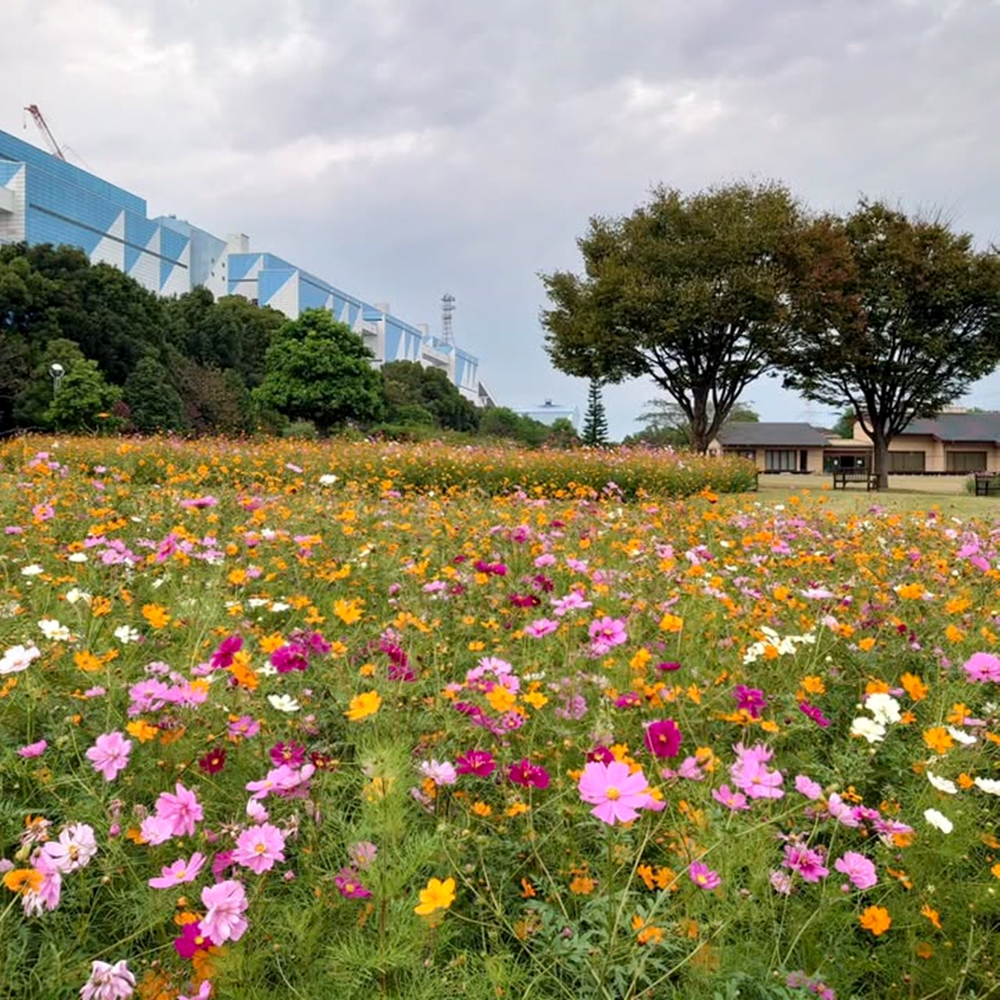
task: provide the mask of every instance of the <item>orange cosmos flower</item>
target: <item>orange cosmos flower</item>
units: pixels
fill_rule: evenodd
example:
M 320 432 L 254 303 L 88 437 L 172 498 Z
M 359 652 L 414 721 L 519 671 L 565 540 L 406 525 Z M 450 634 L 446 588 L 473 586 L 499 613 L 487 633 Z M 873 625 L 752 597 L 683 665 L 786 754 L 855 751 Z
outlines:
M 892 919 L 885 907 L 875 906 L 868 906 L 859 917 L 859 921 L 862 927 L 870 932 L 875 936 L 879 936 L 887 931 L 892 923 Z

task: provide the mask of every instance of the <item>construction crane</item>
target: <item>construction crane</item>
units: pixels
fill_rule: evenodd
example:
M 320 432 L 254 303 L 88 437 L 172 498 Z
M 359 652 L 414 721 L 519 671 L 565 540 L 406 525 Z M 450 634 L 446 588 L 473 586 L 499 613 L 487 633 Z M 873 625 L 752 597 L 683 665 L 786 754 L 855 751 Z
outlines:
M 60 160 L 66 161 L 66 156 L 56 140 L 41 111 L 35 103 L 24 108 L 32 117 L 35 123 L 46 142 L 52 154 Z

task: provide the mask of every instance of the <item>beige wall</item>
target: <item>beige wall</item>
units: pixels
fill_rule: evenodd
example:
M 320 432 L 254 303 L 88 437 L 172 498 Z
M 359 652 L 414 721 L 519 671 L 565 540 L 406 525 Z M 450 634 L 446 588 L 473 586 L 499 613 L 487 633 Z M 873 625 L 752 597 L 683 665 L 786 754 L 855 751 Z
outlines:
M 986 452 L 988 471 L 1000 471 L 1000 449 L 992 442 L 964 442 L 960 444 L 950 444 L 929 436 L 902 434 L 893 439 L 889 447 L 890 452 L 923 451 L 925 456 L 925 472 L 947 472 L 947 456 L 949 452 Z M 861 428 L 860 423 L 855 421 L 852 439 L 871 448 L 871 441 Z
M 823 469 L 823 455 L 824 449 L 820 447 L 812 447 L 805 449 L 789 446 L 784 448 L 780 447 L 772 448 L 756 447 L 754 459 L 759 472 L 766 472 L 766 452 L 770 450 L 793 450 L 796 454 L 796 466 L 795 471 L 799 472 L 799 453 L 803 450 L 807 450 L 807 471 L 811 473 L 821 473 Z M 723 448 L 718 441 L 713 441 L 709 453 L 716 454 L 735 454 L 744 449 L 732 448 Z

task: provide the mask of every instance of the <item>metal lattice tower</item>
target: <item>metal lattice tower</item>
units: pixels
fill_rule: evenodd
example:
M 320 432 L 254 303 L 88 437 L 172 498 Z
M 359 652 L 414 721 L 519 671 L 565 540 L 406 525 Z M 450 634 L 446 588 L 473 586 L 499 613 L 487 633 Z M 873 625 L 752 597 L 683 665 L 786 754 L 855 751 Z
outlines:
M 452 318 L 455 308 L 455 297 L 449 293 L 445 293 L 442 297 L 442 342 L 448 345 L 454 346 L 454 339 Z

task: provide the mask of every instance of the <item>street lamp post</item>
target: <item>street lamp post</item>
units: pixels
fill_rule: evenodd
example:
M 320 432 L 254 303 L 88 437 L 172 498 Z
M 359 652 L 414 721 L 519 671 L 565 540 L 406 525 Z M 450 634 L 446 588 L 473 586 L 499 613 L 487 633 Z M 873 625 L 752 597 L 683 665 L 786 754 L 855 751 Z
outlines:
M 61 363 L 55 362 L 50 365 L 49 373 L 53 381 L 53 398 L 57 395 L 59 390 L 60 384 L 65 374 L 65 370 Z

